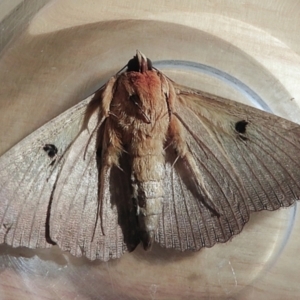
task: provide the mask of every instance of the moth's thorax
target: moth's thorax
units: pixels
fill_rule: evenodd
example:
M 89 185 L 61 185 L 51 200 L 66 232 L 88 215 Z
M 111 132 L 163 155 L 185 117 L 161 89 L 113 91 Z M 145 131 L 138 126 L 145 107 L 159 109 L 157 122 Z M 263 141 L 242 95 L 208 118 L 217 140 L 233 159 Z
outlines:
M 110 110 L 114 122 L 115 122 L 118 132 L 123 144 L 130 148 L 131 154 L 140 156 L 145 155 L 152 155 L 163 152 L 163 146 L 168 129 L 169 123 L 169 116 L 167 103 L 163 84 L 160 77 L 156 71 L 148 71 L 143 73 L 135 72 L 129 72 L 120 75 L 117 81 L 115 91 L 111 105 Z

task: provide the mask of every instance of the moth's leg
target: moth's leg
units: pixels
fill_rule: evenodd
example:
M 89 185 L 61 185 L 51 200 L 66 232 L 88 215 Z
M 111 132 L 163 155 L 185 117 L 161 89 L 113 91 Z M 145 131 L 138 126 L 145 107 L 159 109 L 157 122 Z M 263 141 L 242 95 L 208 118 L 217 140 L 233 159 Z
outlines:
M 105 220 L 103 220 L 105 214 L 104 207 L 105 201 L 110 201 L 110 197 L 107 197 L 107 189 L 109 189 L 109 185 L 110 173 L 113 166 L 119 167 L 119 158 L 122 153 L 122 146 L 121 142 L 111 124 L 109 118 L 105 122 L 104 132 L 99 145 L 101 149 L 97 159 L 99 160 L 98 165 L 99 178 L 98 195 L 98 215 L 100 219 L 101 223 L 101 231 L 105 236 L 105 231 L 104 226 Z M 108 202 L 107 205 L 111 205 Z
M 92 115 L 96 112 L 98 112 L 98 117 L 97 126 L 94 126 L 95 130 L 97 131 L 109 115 L 111 102 L 113 98 L 114 90 L 115 90 L 116 76 L 114 76 L 110 78 L 110 79 L 105 85 L 97 91 L 95 93 L 93 97 L 87 107 L 84 118 L 81 131 L 88 129 L 88 124 Z
M 176 97 L 176 92 L 172 83 L 169 79 L 165 77 L 162 73 L 158 73 L 159 78 L 160 77 L 162 85 L 162 90 L 166 98 L 167 105 L 168 109 L 169 118 L 171 119 L 172 115 L 172 113 L 174 110 L 174 104 L 177 98 Z
M 115 86 L 116 78 L 114 75 L 106 84 L 103 88 L 95 92 L 94 96 L 88 105 L 85 114 L 81 130 L 80 132 L 87 129 L 89 133 L 90 131 L 90 136 L 87 143 L 84 155 L 85 158 L 87 148 L 90 142 L 96 133 L 98 136 L 98 145 L 99 143 L 99 132 L 101 132 L 101 140 L 100 144 L 102 144 L 103 133 L 105 130 L 105 122 L 110 114 L 110 107 L 113 97 Z M 93 120 L 90 122 L 93 116 L 97 111 L 97 121 Z
M 193 156 L 189 150 L 187 144 L 185 140 L 185 136 L 184 129 L 179 120 L 172 114 L 170 121 L 168 132 L 168 137 L 172 144 L 175 150 L 177 155 L 177 159 L 181 159 L 186 167 L 187 167 L 189 172 L 194 179 L 197 185 L 197 190 L 199 194 L 201 200 L 206 207 L 215 215 L 219 217 L 220 215 L 216 207 L 213 202 L 213 200 L 209 192 L 206 188 L 203 178 L 198 168 Z

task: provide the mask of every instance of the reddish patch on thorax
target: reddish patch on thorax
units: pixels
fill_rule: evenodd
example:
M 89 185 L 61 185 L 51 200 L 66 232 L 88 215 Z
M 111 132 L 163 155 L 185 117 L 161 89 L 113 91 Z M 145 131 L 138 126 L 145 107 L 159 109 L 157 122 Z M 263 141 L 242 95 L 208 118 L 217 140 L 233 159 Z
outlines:
M 130 82 L 133 86 L 144 94 L 153 94 L 153 92 L 162 90 L 161 89 L 161 81 L 159 77 L 155 71 L 147 71 L 143 73 L 134 72 L 129 74 L 128 75 Z

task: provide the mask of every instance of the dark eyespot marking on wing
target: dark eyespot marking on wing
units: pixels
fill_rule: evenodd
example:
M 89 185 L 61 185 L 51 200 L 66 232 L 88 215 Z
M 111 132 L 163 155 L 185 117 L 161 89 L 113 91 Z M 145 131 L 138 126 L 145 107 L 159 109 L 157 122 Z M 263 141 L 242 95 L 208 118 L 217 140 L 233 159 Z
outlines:
M 51 158 L 55 157 L 58 151 L 57 147 L 55 145 L 51 144 L 45 144 L 45 147 L 44 145 L 43 150 L 47 153 L 50 158 Z
M 244 120 L 242 120 L 235 123 L 235 130 L 237 131 L 238 135 L 239 138 L 243 140 L 247 140 L 247 137 L 245 136 L 246 132 L 246 128 L 248 124 L 248 122 Z
M 248 122 L 244 120 L 240 120 L 242 121 L 238 121 L 235 125 L 235 128 L 238 133 L 245 134 L 246 132 L 246 127 L 248 124 Z

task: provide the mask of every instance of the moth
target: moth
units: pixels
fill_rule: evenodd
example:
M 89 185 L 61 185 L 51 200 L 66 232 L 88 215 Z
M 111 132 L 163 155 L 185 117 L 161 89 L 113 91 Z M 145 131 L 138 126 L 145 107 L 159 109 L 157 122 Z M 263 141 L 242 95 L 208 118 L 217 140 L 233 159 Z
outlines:
M 139 51 L 124 68 L 94 94 L 40 128 L 15 146 L 0 158 L 0 242 L 16 247 L 23 246 L 31 248 L 58 246 L 64 251 L 68 251 L 75 256 L 106 261 L 113 258 L 119 258 L 124 252 L 133 250 L 141 243 L 147 251 L 155 241 L 163 247 L 181 250 L 198 250 L 228 241 L 231 237 L 240 233 L 253 211 L 274 210 L 292 205 L 300 195 L 300 125 L 251 107 L 177 84 L 154 67 L 149 59 Z

